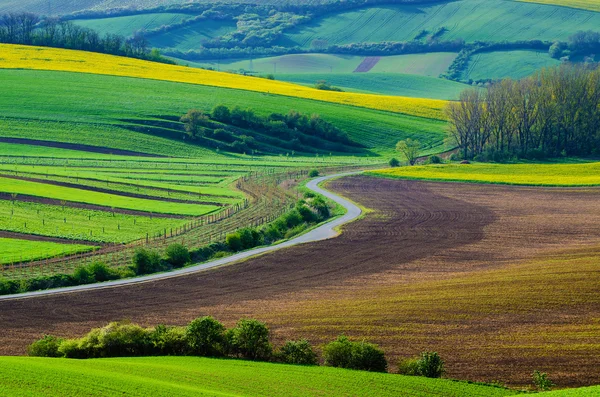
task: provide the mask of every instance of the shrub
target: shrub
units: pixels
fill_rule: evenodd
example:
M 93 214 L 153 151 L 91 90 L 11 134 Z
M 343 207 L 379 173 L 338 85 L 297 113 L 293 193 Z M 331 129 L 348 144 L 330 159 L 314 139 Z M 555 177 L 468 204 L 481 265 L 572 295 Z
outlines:
M 547 373 L 541 373 L 540 371 L 536 370 L 535 370 L 532 375 L 532 379 L 534 384 L 539 391 L 548 391 L 554 386 L 553 382 L 549 379 Z
M 398 364 L 398 373 L 403 375 L 416 376 L 421 376 L 420 367 L 420 362 L 419 358 L 411 358 L 409 359 L 405 359 L 401 360 Z
M 146 248 L 138 248 L 135 252 L 133 257 L 133 261 L 132 270 L 138 275 L 148 274 L 155 273 L 163 269 L 160 257 L 157 252 L 145 249 Z
M 396 158 L 391 158 L 389 161 L 389 166 L 392 167 L 399 167 L 400 165 L 400 161 Z
M 65 340 L 54 336 L 49 335 L 45 335 L 43 338 L 31 344 L 28 348 L 28 355 L 38 357 L 61 357 L 64 355 L 59 352 L 59 347 Z
M 346 336 L 340 336 L 334 341 L 324 346 L 323 351 L 323 356 L 325 365 L 334 367 L 347 368 L 352 368 L 352 354 L 353 344 Z
M 301 215 L 296 208 L 282 217 L 283 220 L 287 226 L 287 228 L 292 228 L 299 225 L 303 223 L 303 219 Z
M 305 205 L 300 205 L 296 208 L 299 213 L 305 222 L 309 222 L 309 223 L 317 221 L 317 215 L 309 208 Z
M 243 249 L 243 245 L 240 234 L 236 232 L 237 233 L 232 233 L 227 235 L 226 238 L 226 243 L 228 247 L 230 250 L 235 252 L 239 251 Z
M 114 322 L 101 329 L 98 339 L 98 350 L 99 357 L 125 357 L 149 355 L 152 350 L 151 332 L 143 328 L 138 325 L 125 323 Z
M 88 284 L 94 283 L 96 281 L 94 275 L 90 272 L 88 268 L 84 266 L 80 266 L 75 269 L 75 270 L 72 277 L 73 277 L 74 282 L 79 285 Z
M 250 228 L 242 228 L 238 233 L 240 237 L 241 242 L 243 249 L 249 249 L 261 244 L 261 237 L 259 233 L 255 230 Z
M 103 282 L 117 279 L 121 278 L 117 271 L 114 270 L 104 263 L 100 262 L 94 262 L 88 266 L 88 269 L 93 276 L 96 282 Z
M 191 258 L 188 248 L 180 244 L 172 244 L 167 247 L 165 253 L 167 262 L 176 268 L 179 268 L 190 262 Z
M 352 342 L 346 337 L 342 335 L 337 340 L 326 345 L 323 350 L 323 354 L 325 361 L 325 365 L 350 369 L 371 371 L 376 372 L 385 372 L 387 368 L 387 362 L 384 355 L 384 352 L 375 345 L 364 341 L 360 342 Z
M 192 321 L 186 328 L 185 333 L 190 349 L 191 353 L 200 356 L 220 356 L 224 354 L 225 346 L 225 327 L 220 322 L 209 316 L 198 318 Z
M 215 120 L 225 123 L 229 123 L 231 120 L 231 113 L 228 107 L 224 105 L 218 105 L 213 108 L 213 109 L 211 113 L 211 117 Z
M 299 341 L 287 341 L 281 348 L 278 355 L 281 361 L 288 364 L 305 365 L 317 365 L 317 356 L 310 344 L 307 340 L 304 339 Z
M 164 325 L 159 325 L 151 332 L 150 337 L 154 352 L 160 355 L 167 355 L 180 356 L 187 355 L 190 351 L 186 333 L 186 329 L 182 327 L 168 327 Z
M 428 158 L 428 164 L 440 164 L 442 163 L 442 159 L 438 156 L 437 155 L 433 155 Z
M 422 352 L 419 361 L 419 371 L 421 375 L 430 378 L 439 378 L 443 375 L 445 371 L 444 366 L 444 362 L 441 358 L 438 353 L 434 352 Z
M 238 322 L 235 328 L 228 331 L 227 339 L 230 346 L 230 351 L 234 354 L 250 360 L 268 360 L 272 354 L 272 347 L 269 341 L 269 329 L 265 324 L 257 320 L 251 319 L 243 319 Z
M 66 340 L 62 343 L 60 345 L 58 349 L 58 354 L 62 357 L 74 359 L 81 359 L 88 358 L 87 355 L 80 346 L 80 341 L 77 339 L 70 340 Z
M 311 169 L 313 170 L 310 170 L 308 175 L 310 178 L 314 178 L 319 176 L 319 171 L 315 169 Z

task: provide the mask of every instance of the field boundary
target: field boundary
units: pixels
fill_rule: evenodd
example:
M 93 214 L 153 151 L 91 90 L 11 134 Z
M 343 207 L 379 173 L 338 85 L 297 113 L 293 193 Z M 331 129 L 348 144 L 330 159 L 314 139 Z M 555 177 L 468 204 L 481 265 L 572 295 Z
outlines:
M 363 212 L 361 208 L 350 201 L 318 186 L 322 183 L 331 179 L 358 174 L 363 171 L 345 173 L 335 174 L 317 178 L 308 182 L 305 186 L 314 192 L 322 195 L 345 208 L 346 214 L 330 221 L 297 237 L 279 244 L 249 250 L 227 257 L 166 273 L 155 274 L 146 276 L 101 283 L 62 288 L 18 294 L 0 296 L 0 300 L 8 300 L 25 299 L 34 297 L 70 293 L 87 290 L 103 289 L 155 281 L 196 273 L 230 264 L 266 253 L 301 244 L 323 240 L 339 236 L 338 228 L 343 225 L 359 218 Z

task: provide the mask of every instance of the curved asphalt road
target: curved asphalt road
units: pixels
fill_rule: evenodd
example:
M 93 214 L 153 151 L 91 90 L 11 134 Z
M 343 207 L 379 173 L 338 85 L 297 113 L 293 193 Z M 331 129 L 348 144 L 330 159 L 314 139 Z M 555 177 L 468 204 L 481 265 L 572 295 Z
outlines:
M 346 214 L 295 238 L 279 244 L 245 251 L 228 257 L 211 261 L 198 265 L 188 267 L 170 272 L 108 282 L 47 290 L 18 294 L 0 296 L 0 300 L 19 299 L 96 289 L 100 289 L 160 280 L 198 272 L 232 263 L 261 254 L 305 243 L 323 240 L 337 236 L 338 232 L 334 228 L 357 219 L 362 213 L 361 209 L 353 203 L 318 186 L 322 182 L 330 179 L 357 174 L 357 172 L 320 177 L 308 182 L 306 187 L 334 201 L 346 209 Z

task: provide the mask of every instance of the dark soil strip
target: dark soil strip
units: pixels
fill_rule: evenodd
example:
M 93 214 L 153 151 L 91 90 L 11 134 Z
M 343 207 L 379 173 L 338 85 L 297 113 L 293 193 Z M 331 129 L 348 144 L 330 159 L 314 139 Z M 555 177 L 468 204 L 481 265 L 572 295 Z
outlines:
M 114 208 L 115 209 L 109 207 L 83 203 L 71 202 L 66 201 L 64 205 L 66 207 L 98 211 L 107 212 L 113 212 L 115 213 L 146 217 L 182 219 L 191 218 L 186 216 L 170 214 L 154 213 L 142 211 Z M 61 200 L 19 194 L 15 200 L 9 193 L 0 192 L 0 200 L 27 202 L 37 203 L 41 204 L 57 206 L 62 206 Z
M 74 150 L 94 153 L 142 157 L 165 158 L 167 157 L 158 155 L 112 148 L 78 144 L 50 141 L 36 140 L 21 138 L 10 138 L 0 137 L 0 143 L 4 143 L 25 144 L 30 145 Z
M 60 238 L 28 234 L 19 233 L 6 231 L 0 231 L 0 238 L 5 238 L 25 240 L 31 241 L 48 242 L 58 243 L 63 244 L 80 245 L 97 246 L 102 246 L 103 244 L 98 242 L 94 242 L 85 240 L 75 240 Z
M 75 184 L 44 179 L 40 179 L 10 175 L 0 174 L 0 177 L 33 182 L 63 187 L 109 194 L 133 198 L 167 202 L 188 204 L 211 205 L 221 207 L 227 205 L 222 203 L 208 202 L 188 200 L 151 196 L 133 193 L 101 188 L 79 184 Z
M 366 57 L 359 66 L 355 69 L 353 73 L 365 73 L 370 71 L 381 59 L 381 57 Z

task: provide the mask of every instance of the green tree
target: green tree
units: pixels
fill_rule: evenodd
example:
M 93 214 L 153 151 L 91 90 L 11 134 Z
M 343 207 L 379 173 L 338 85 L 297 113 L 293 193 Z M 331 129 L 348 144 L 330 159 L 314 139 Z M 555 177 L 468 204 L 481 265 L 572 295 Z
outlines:
M 219 121 L 223 123 L 230 123 L 231 121 L 231 113 L 228 107 L 222 104 L 220 105 L 215 106 L 211 112 L 211 117 L 215 120 Z
M 230 330 L 228 338 L 232 352 L 245 358 L 252 360 L 268 360 L 272 354 L 272 347 L 269 341 L 269 330 L 265 323 L 252 319 L 243 319 L 238 322 L 235 328 Z
M 430 378 L 439 378 L 443 375 L 445 371 L 444 366 L 444 362 L 441 358 L 437 352 L 423 352 L 420 357 L 418 366 L 419 368 L 419 373 L 423 376 Z
M 235 252 L 239 251 L 243 249 L 243 244 L 239 233 L 235 232 L 237 233 L 232 233 L 227 235 L 226 238 L 226 243 L 230 250 Z
M 305 339 L 297 341 L 287 341 L 280 349 L 279 354 L 280 360 L 287 364 L 306 365 L 317 365 L 317 356 L 309 342 Z
M 163 269 L 160 257 L 157 252 L 145 249 L 146 248 L 138 248 L 135 252 L 132 261 L 132 270 L 138 275 L 149 274 L 157 272 Z
M 171 264 L 173 267 L 178 268 L 183 266 L 191 261 L 190 254 L 188 248 L 178 243 L 169 245 L 165 252 L 167 262 Z
M 201 356 L 221 356 L 224 354 L 225 342 L 225 327 L 220 322 L 209 316 L 195 319 L 186 327 L 186 337 L 192 353 Z
M 547 373 L 543 373 L 537 370 L 535 370 L 532 375 L 532 379 L 534 384 L 539 391 L 548 391 L 554 386 L 555 386 L 553 382 L 548 377 Z
M 199 137 L 204 135 L 204 126 L 208 120 L 208 117 L 201 110 L 195 109 L 190 109 L 186 115 L 182 116 L 180 120 L 184 125 L 185 130 L 190 137 L 193 138 Z
M 421 145 L 419 141 L 410 139 L 412 138 L 408 138 L 405 140 L 399 141 L 396 146 L 396 150 L 403 154 L 405 158 L 406 158 L 410 165 L 414 165 L 417 161 Z

